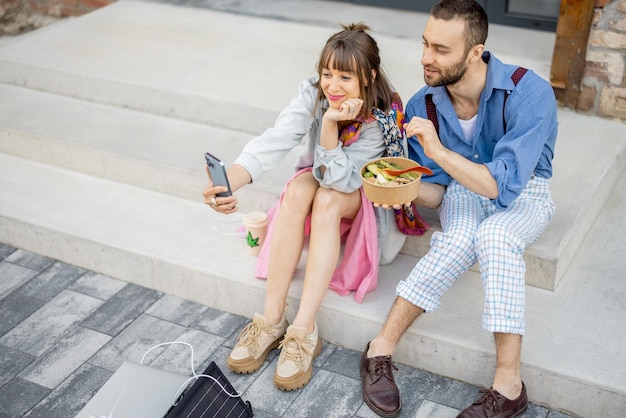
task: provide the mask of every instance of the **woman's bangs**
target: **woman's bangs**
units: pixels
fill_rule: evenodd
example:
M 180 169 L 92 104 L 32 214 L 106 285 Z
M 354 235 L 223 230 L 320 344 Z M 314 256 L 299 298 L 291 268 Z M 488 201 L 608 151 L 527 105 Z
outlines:
M 353 55 L 344 47 L 337 46 L 332 53 L 329 53 L 325 61 L 325 67 L 331 69 L 344 72 L 357 73 L 356 68 L 356 63 Z

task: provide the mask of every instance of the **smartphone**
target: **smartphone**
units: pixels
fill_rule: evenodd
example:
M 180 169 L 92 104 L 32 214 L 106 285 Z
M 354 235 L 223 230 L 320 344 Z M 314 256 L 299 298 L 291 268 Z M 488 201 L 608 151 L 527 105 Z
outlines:
M 216 157 L 207 152 L 205 154 L 205 158 L 208 168 L 210 176 L 214 186 L 226 186 L 229 190 L 226 192 L 221 192 L 216 195 L 218 197 L 227 197 L 232 195 L 231 188 L 228 179 L 225 167 L 223 162 Z

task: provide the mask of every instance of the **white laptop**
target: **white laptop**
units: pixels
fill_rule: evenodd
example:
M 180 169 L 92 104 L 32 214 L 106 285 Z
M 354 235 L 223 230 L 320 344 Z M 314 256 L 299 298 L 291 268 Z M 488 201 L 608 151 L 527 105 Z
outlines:
M 75 418 L 162 418 L 171 406 L 178 391 L 189 377 L 153 367 L 138 364 L 126 361 L 120 367 L 78 414 Z

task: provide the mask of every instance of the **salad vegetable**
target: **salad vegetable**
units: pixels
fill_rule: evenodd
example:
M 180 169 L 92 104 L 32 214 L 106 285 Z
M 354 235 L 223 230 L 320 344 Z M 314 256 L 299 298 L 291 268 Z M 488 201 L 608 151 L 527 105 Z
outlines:
M 375 162 L 368 164 L 362 178 L 368 181 L 374 183 L 389 186 L 395 186 L 409 183 L 418 179 L 420 175 L 414 172 L 409 172 L 401 174 L 397 176 L 392 175 L 384 171 L 385 169 L 400 170 L 404 168 L 383 159 L 382 159 Z

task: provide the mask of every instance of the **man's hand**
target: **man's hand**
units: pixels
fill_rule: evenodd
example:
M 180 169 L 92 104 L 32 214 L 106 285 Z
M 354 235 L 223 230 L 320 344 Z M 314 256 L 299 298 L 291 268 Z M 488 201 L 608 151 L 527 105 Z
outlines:
M 433 124 L 430 120 L 414 116 L 408 123 L 403 124 L 407 138 L 415 136 L 420 144 L 424 149 L 426 156 L 437 162 L 440 154 L 446 150 L 446 149 L 441 142 L 439 137 Z
M 434 126 L 430 120 L 418 117 L 413 117 L 409 123 L 403 124 L 408 138 L 409 137 L 415 136 L 420 144 L 423 148 L 426 156 L 434 161 L 449 175 L 468 189 L 476 193 L 491 199 L 497 198 L 498 194 L 498 189 L 497 184 L 486 165 L 479 163 L 475 163 L 461 155 L 443 146 Z M 431 207 L 436 200 L 428 199 L 425 205 Z M 438 198 L 435 194 L 433 197 Z

